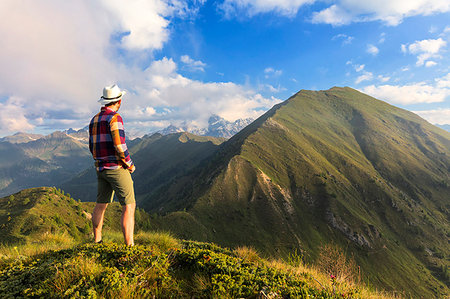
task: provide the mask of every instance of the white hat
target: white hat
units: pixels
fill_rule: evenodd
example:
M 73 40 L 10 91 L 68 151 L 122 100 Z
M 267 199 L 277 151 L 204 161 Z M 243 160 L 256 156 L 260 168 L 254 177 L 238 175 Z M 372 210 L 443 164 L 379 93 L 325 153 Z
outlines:
M 103 105 L 121 100 L 122 96 L 126 94 L 126 90 L 120 90 L 120 89 L 116 84 L 112 84 L 114 85 L 104 87 L 103 92 L 103 96 L 99 99 L 98 103 L 99 102 Z

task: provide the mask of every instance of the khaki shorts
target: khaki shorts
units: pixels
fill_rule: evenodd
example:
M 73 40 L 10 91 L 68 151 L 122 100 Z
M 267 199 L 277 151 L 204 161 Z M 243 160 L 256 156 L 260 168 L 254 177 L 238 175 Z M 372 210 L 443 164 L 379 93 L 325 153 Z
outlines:
M 97 170 L 98 186 L 97 203 L 109 203 L 113 202 L 114 194 L 116 194 L 116 196 L 122 206 L 128 204 L 135 203 L 135 198 L 133 182 L 131 175 L 129 171 L 123 168 L 117 169 L 105 169 L 99 173 Z

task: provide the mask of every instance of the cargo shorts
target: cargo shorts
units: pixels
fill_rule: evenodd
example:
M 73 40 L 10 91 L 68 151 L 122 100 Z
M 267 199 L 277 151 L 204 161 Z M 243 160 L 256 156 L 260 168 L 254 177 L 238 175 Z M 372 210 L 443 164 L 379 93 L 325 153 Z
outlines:
M 112 203 L 115 193 L 119 202 L 122 206 L 128 204 L 135 203 L 135 198 L 133 182 L 131 175 L 129 171 L 123 168 L 118 169 L 105 169 L 102 171 L 97 171 L 98 187 L 97 199 L 97 203 Z

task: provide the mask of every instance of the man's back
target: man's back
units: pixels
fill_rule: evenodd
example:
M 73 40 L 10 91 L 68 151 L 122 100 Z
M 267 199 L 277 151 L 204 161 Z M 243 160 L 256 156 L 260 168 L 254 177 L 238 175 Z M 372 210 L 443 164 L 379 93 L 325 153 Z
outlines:
M 120 115 L 115 111 L 106 107 L 102 107 L 100 112 L 92 118 L 89 127 L 89 147 L 95 161 L 96 167 L 98 171 L 102 171 L 104 169 L 117 169 L 121 167 L 126 169 L 133 166 L 126 144 L 123 121 Z

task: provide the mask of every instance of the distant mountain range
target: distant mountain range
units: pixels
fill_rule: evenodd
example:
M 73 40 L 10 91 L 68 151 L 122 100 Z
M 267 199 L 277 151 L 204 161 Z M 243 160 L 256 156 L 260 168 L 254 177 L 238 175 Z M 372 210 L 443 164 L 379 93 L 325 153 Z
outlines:
M 251 118 L 243 119 L 239 119 L 233 122 L 228 121 L 221 117 L 217 115 L 213 115 L 208 119 L 208 128 L 202 128 L 187 126 L 183 126 L 179 127 L 172 125 L 169 126 L 164 129 L 157 132 L 163 135 L 171 134 L 173 133 L 188 132 L 197 135 L 204 136 L 208 136 L 230 138 L 252 122 L 255 120 Z
M 92 165 L 92 159 L 87 144 L 87 137 L 81 133 L 77 133 L 73 136 L 62 132 L 55 132 L 46 136 L 42 136 L 31 134 L 21 133 L 8 137 L 3 138 L 0 142 L 0 152 L 4 158 L 0 162 L 0 196 L 4 196 L 26 188 L 41 186 L 54 186 L 59 184 L 72 177 L 81 171 Z
M 350 88 L 335 88 L 323 91 L 301 91 L 273 108 L 229 139 L 193 135 L 189 133 L 159 134 L 148 135 L 127 142 L 138 170 L 133 174 L 138 205 L 158 216 L 153 220 L 159 228 L 170 231 L 180 237 L 214 242 L 226 246 L 249 245 L 269 255 L 285 258 L 296 249 L 307 262 L 316 262 L 319 246 L 332 243 L 346 249 L 347 255 L 353 255 L 372 285 L 389 289 L 401 289 L 409 296 L 430 298 L 448 295 L 450 282 L 448 253 L 450 230 L 450 133 L 430 124 L 415 114 L 375 99 Z M 25 143 L 0 142 L 0 152 L 12 156 L 0 164 L 2 193 L 29 184 L 60 185 L 75 198 L 90 201 L 95 200 L 96 188 L 95 172 L 86 144 L 81 141 L 83 132 L 56 133 Z M 211 128 L 221 123 L 220 118 L 210 120 Z M 72 158 L 86 164 L 75 169 Z M 11 171 L 19 168 L 21 173 Z

